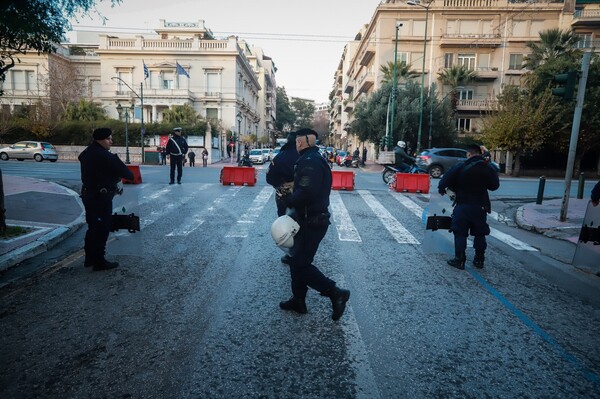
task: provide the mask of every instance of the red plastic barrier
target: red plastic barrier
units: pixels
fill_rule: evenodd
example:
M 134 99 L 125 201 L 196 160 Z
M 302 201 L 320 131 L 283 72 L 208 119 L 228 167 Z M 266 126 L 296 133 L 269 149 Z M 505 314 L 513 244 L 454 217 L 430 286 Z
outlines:
M 416 174 L 400 173 L 396 173 L 395 192 L 409 192 L 411 193 L 416 192 L 425 193 L 423 194 L 429 193 L 430 185 L 430 178 L 428 174 Z
M 241 185 L 254 186 L 257 180 L 256 177 L 256 171 L 254 167 L 242 167 L 224 166 L 221 171 L 220 181 L 225 185 Z
M 140 184 L 142 183 L 142 179 L 140 171 L 139 165 L 126 165 L 128 169 L 132 172 L 134 176 L 133 180 L 122 179 L 123 184 Z
M 352 191 L 354 188 L 354 172 L 350 171 L 332 171 L 332 189 L 337 190 L 345 190 Z

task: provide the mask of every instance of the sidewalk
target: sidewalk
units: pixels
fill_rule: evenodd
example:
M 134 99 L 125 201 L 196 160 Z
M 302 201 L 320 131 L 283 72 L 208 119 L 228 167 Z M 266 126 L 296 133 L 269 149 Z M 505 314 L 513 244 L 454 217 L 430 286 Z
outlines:
M 85 222 L 84 209 L 79 195 L 72 190 L 51 182 L 26 177 L 3 175 L 5 202 L 7 225 L 15 225 L 32 229 L 30 233 L 14 238 L 0 241 L 0 272 L 25 260 L 48 250 L 79 229 Z

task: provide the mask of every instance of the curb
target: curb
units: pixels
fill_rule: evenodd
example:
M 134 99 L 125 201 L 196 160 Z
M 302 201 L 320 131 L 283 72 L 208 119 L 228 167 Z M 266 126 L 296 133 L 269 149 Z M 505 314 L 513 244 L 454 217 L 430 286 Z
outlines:
M 516 224 L 521 228 L 525 230 L 532 231 L 536 231 L 537 233 L 536 227 L 531 224 L 525 222 L 523 217 L 524 207 L 525 206 L 520 206 L 517 210 L 516 212 L 515 219 Z

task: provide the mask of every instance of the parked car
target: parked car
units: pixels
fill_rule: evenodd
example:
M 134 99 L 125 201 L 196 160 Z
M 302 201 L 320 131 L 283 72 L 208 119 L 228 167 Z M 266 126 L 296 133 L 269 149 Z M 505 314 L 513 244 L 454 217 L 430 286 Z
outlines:
M 266 161 L 271 161 L 272 157 L 272 154 L 273 150 L 268 148 L 264 148 L 262 149 L 265 160 Z
M 265 162 L 265 157 L 262 150 L 260 149 L 252 149 L 249 154 L 250 160 L 251 160 L 253 164 L 264 164 Z
M 446 171 L 456 164 L 464 161 L 467 159 L 466 150 L 457 148 L 433 148 L 431 149 L 427 149 L 421 152 L 416 158 L 416 163 L 418 167 L 426 171 L 434 178 L 439 178 Z
M 48 160 L 51 162 L 56 162 L 58 158 L 58 154 L 55 147 L 51 144 L 46 142 L 32 141 L 21 141 L 7 147 L 0 148 L 0 159 L 6 161 L 12 158 L 21 161 L 25 159 L 33 159 L 38 162 L 42 162 L 44 160 Z

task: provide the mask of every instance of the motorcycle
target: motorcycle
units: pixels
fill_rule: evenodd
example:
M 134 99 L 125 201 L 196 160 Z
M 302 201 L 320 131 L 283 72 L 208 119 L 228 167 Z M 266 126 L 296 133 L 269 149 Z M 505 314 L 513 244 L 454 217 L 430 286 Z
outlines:
M 251 167 L 253 166 L 252 162 L 249 157 L 249 155 L 245 154 L 240 160 L 238 163 L 238 166 L 242 167 L 247 166 L 247 167 Z
M 385 164 L 382 176 L 384 183 L 388 185 L 393 182 L 397 173 L 425 174 L 429 173 L 427 171 L 418 167 L 416 163 L 412 163 L 414 164 L 406 171 L 404 171 L 391 164 Z
M 347 155 L 344 159 L 342 165 L 346 167 L 349 167 L 358 168 L 360 164 L 360 159 L 351 155 Z

